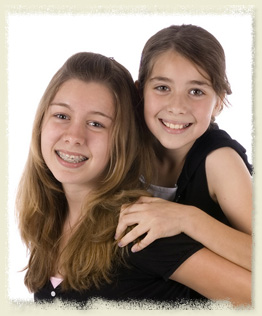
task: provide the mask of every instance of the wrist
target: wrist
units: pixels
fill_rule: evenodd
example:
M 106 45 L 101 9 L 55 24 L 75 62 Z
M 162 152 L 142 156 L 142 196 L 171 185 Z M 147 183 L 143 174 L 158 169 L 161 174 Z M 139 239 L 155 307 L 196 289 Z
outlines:
M 190 236 L 192 235 L 192 232 L 195 228 L 196 229 L 197 224 L 197 220 L 199 213 L 196 213 L 200 211 L 197 207 L 188 205 L 183 205 L 183 208 L 181 212 L 180 223 L 181 232 L 186 234 Z

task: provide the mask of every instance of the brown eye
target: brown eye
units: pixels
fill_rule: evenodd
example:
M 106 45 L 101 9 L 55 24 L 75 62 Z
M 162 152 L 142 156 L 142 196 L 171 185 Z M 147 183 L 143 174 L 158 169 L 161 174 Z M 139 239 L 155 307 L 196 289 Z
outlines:
M 199 89 L 192 89 L 190 92 L 191 95 L 198 96 L 202 96 L 204 94 L 203 91 L 202 91 Z
M 94 121 L 90 121 L 89 123 L 88 121 L 88 125 L 93 127 L 100 128 L 105 127 L 103 125 L 99 123 Z
M 68 116 L 67 116 L 63 114 L 59 114 L 61 113 L 55 115 L 55 118 L 56 116 L 59 120 L 60 119 L 64 120 L 69 119 Z
M 169 88 L 167 86 L 161 85 L 162 86 L 157 86 L 155 89 L 159 91 L 164 92 L 169 91 Z

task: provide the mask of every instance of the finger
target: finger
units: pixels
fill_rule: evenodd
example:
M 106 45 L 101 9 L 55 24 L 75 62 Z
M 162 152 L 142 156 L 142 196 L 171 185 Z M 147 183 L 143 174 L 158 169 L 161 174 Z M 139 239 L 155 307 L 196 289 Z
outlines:
M 120 216 L 127 210 L 129 209 L 130 205 L 128 204 L 123 204 L 121 207 L 120 212 Z
M 148 205 L 146 204 L 135 204 L 130 206 L 129 206 L 122 210 L 119 216 L 119 222 L 124 221 L 128 221 L 132 220 L 134 221 L 132 224 L 138 223 L 142 220 L 146 218 L 147 218 L 148 215 L 146 215 L 148 212 Z
M 140 251 L 145 248 L 154 241 L 155 241 L 155 238 L 152 238 L 149 232 L 145 237 L 145 238 L 142 239 L 131 248 L 132 253 L 133 252 L 137 252 Z
M 115 238 L 116 240 L 124 233 L 127 228 L 128 227 L 139 223 L 137 216 L 133 213 L 130 214 L 122 214 L 119 218 L 118 224 L 116 229 Z
M 158 199 L 154 197 L 142 196 L 136 201 L 135 205 L 136 204 L 143 203 L 150 203 L 156 199 Z
M 121 239 L 119 242 L 119 247 L 123 247 L 127 245 L 135 240 L 139 237 L 145 234 L 150 229 L 145 227 L 145 225 L 142 229 L 139 225 L 137 225 L 123 237 Z
M 142 205 L 142 203 L 138 203 L 138 201 L 132 204 L 126 204 L 122 205 L 120 213 L 120 216 L 122 216 L 126 214 L 127 213 L 133 212 L 139 210 L 139 207 L 143 206 Z
M 120 237 L 124 232 L 127 228 L 128 226 L 126 224 L 122 223 L 118 223 L 115 234 L 114 238 L 116 239 L 114 240 L 118 240 Z

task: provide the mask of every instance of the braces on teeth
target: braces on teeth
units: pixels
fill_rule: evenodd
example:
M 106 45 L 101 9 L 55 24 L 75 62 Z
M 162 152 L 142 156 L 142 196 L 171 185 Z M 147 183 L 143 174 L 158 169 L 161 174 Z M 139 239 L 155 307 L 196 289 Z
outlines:
M 61 159 L 62 159 L 67 162 L 73 163 L 77 163 L 87 160 L 87 157 L 81 156 L 77 156 L 65 154 L 57 151 L 57 153 Z

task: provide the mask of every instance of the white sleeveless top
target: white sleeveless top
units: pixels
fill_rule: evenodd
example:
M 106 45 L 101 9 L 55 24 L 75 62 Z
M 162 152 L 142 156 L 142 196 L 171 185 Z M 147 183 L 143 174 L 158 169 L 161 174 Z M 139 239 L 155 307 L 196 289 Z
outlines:
M 174 187 L 164 187 L 153 185 L 151 184 L 148 189 L 149 192 L 155 197 L 161 198 L 170 201 L 174 201 L 175 195 L 176 197 L 177 188 L 178 188 L 176 184 Z
M 161 198 L 169 201 L 173 201 L 176 195 L 177 189 L 178 187 L 176 183 L 174 186 L 175 187 L 164 187 L 151 184 L 150 183 L 148 190 L 151 194 L 155 197 Z M 145 183 L 144 177 L 142 176 L 141 175 L 140 180 L 141 182 Z

